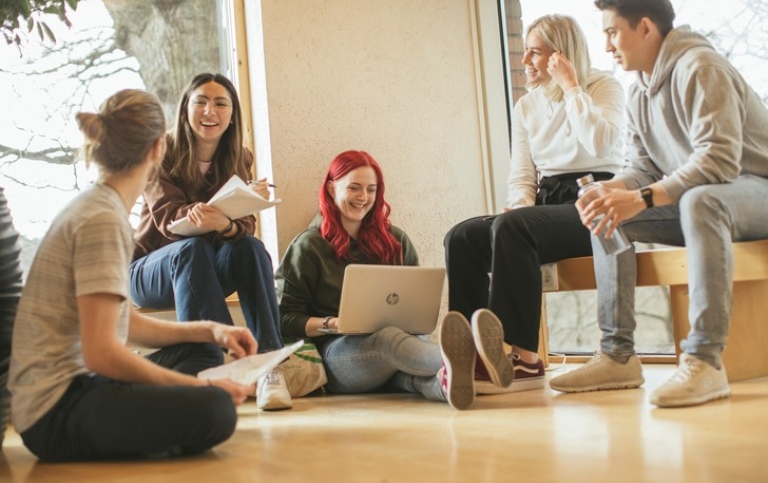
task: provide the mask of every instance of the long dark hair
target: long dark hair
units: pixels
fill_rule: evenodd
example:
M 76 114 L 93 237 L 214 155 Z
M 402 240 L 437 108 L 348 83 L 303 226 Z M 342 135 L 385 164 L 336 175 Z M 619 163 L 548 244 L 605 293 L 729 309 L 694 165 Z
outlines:
M 202 73 L 195 76 L 186 87 L 179 101 L 175 129 L 170 133 L 169 154 L 173 162 L 170 168 L 170 174 L 181 178 L 192 185 L 195 190 L 203 183 L 203 177 L 199 170 L 197 163 L 197 148 L 195 139 L 188 116 L 188 106 L 192 92 L 206 83 L 214 82 L 224 87 L 228 92 L 232 102 L 232 122 L 222 135 L 212 159 L 211 172 L 213 186 L 219 186 L 235 174 L 246 180 L 248 176 L 245 162 L 246 152 L 243 146 L 243 130 L 242 113 L 238 95 L 232 82 L 223 75 L 216 73 Z

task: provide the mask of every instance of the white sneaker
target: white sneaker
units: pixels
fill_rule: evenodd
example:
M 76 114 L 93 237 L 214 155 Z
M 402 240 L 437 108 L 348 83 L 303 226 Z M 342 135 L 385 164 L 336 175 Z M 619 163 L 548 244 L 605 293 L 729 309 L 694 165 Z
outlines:
M 644 381 L 641 364 L 639 358 L 633 354 L 626 363 L 621 363 L 598 350 L 591 360 L 580 367 L 550 380 L 550 387 L 555 390 L 568 393 L 617 389 L 627 389 L 639 387 Z
M 258 387 L 256 391 L 257 408 L 265 411 L 289 409 L 292 408 L 292 400 L 286 383 L 286 379 L 282 369 L 277 367 L 265 375 L 258 383 Z
M 683 353 L 680 357 L 680 363 L 676 371 L 671 378 L 652 393 L 650 402 L 659 407 L 676 407 L 698 405 L 714 400 L 730 396 L 730 390 L 725 370 L 722 364 L 719 370 L 715 369 L 712 365 L 693 355 Z

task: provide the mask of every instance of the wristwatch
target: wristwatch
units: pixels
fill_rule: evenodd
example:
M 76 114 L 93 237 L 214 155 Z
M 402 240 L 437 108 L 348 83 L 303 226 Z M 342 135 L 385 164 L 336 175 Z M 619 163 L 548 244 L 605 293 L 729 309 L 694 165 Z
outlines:
M 653 192 L 651 188 L 649 187 L 645 187 L 640 189 L 640 193 L 645 203 L 647 208 L 651 208 L 654 206 L 653 197 Z

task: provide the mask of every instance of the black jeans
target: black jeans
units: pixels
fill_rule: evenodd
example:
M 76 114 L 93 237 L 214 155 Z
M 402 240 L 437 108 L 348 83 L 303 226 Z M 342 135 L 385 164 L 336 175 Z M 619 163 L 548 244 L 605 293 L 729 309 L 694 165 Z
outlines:
M 228 393 L 216 387 L 158 386 L 120 383 L 100 376 L 81 375 L 74 378 L 66 392 L 53 408 L 21 436 L 27 448 L 42 460 L 53 461 L 72 461 L 174 456 L 201 453 L 228 439 L 234 431 L 237 419 L 235 407 Z M 194 344 L 190 343 L 167 347 L 146 357 L 159 365 L 190 374 L 221 364 L 223 360 L 222 349 L 212 344 Z
M 588 173 L 574 173 L 541 180 L 537 206 L 514 209 L 499 215 L 471 218 L 456 225 L 447 234 L 444 240 L 445 256 L 449 288 L 449 309 L 460 312 L 469 319 L 478 308 L 487 308 L 495 313 L 503 324 L 505 342 L 533 352 L 538 350 L 542 294 L 541 265 L 569 258 L 592 255 L 592 251 L 589 231 L 582 225 L 574 203 L 577 191 L 576 178 Z M 597 180 L 610 179 L 611 173 L 593 173 Z

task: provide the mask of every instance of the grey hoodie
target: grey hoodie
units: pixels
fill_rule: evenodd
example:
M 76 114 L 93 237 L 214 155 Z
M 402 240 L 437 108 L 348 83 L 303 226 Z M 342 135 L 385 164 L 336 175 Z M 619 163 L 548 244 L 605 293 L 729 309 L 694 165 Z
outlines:
M 701 35 L 683 26 L 671 31 L 664 40 L 649 82 L 642 72 L 638 72 L 638 80 L 630 87 L 627 106 L 628 118 L 628 137 L 627 156 L 631 165 L 614 178 L 622 181 L 632 190 L 658 181 L 676 203 L 687 190 L 699 185 L 731 182 L 745 173 L 768 178 L 768 109 L 733 66 Z

